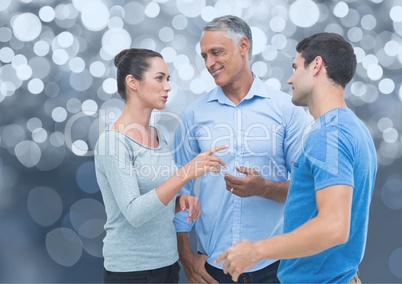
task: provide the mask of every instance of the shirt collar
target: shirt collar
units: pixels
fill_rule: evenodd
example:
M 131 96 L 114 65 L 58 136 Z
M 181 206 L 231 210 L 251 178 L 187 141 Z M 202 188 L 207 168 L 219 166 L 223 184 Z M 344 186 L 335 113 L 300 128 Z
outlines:
M 243 99 L 243 100 L 247 100 L 251 99 L 255 96 L 261 97 L 264 98 L 270 98 L 268 91 L 261 79 L 257 77 L 253 72 L 252 74 L 254 79 L 251 87 L 249 91 Z M 208 98 L 207 102 L 216 101 L 217 101 L 222 104 L 232 104 L 228 97 L 225 95 L 221 87 L 218 86 L 212 90 Z

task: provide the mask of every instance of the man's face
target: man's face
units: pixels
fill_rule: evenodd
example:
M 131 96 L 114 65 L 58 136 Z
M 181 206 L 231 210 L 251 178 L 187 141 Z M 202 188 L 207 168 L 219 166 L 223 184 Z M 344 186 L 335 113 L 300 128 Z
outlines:
M 292 65 L 294 70 L 294 72 L 286 82 L 292 86 L 293 94 L 292 101 L 294 105 L 301 106 L 308 106 L 311 97 L 312 91 L 311 80 L 312 82 L 312 77 L 309 66 L 305 67 L 304 65 L 305 59 L 298 52 Z
M 201 54 L 205 61 L 205 66 L 213 77 L 216 84 L 222 87 L 232 83 L 237 80 L 240 73 L 244 67 L 244 56 L 241 51 L 240 45 L 235 45 L 233 41 L 227 35 L 226 31 L 204 31 L 200 41 Z

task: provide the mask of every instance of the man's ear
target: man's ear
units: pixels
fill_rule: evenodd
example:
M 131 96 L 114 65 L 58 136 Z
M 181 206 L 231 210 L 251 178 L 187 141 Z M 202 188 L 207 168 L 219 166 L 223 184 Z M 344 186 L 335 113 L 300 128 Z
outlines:
M 310 63 L 314 75 L 316 75 L 319 71 L 324 70 L 325 70 L 324 62 L 321 56 L 316 56 L 312 62 L 311 61 L 311 65 Z
M 133 77 L 133 76 L 129 74 L 129 75 L 126 76 L 125 81 L 127 88 L 129 88 L 133 90 L 137 90 L 139 82 L 138 81 L 138 80 Z
M 249 40 L 245 37 L 244 36 L 240 39 L 239 44 L 240 50 L 242 55 L 245 54 L 247 54 L 248 55 L 250 47 L 250 45 Z

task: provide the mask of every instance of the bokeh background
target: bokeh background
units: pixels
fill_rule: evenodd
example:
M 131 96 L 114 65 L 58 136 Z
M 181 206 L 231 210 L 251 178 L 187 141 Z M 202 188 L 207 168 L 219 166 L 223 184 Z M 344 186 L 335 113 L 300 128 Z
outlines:
M 306 36 L 323 31 L 337 32 L 347 38 L 354 46 L 358 61 L 357 74 L 346 89 L 347 103 L 369 127 L 377 149 L 379 169 L 372 205 L 366 254 L 360 268 L 362 281 L 369 283 L 402 283 L 402 84 L 402 0 L 347 0 L 343 1 L 279 0 L 173 0 L 132 1 L 126 0 L 0 0 L 0 282 L 101 282 L 103 263 L 101 252 L 105 216 L 101 197 L 94 174 L 93 151 L 99 133 L 120 115 L 123 103 L 117 94 L 113 58 L 122 49 L 132 47 L 150 48 L 161 52 L 169 66 L 173 83 L 166 110 L 155 112 L 152 120 L 170 140 L 178 121 L 178 117 L 189 103 L 206 91 L 214 87 L 214 82 L 205 69 L 203 61 L 199 54 L 199 40 L 202 25 L 216 16 L 232 14 L 242 17 L 252 27 L 254 46 L 251 69 L 267 83 L 290 94 L 290 89 L 286 82 L 292 71 L 291 65 L 297 42 Z

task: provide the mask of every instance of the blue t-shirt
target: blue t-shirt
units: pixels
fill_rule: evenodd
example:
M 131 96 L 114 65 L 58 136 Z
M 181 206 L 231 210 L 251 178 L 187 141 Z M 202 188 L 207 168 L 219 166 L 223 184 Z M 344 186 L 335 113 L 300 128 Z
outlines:
M 366 242 L 369 208 L 373 192 L 377 167 L 376 152 L 372 138 L 367 128 L 355 115 L 352 111 L 346 108 L 338 108 L 328 112 L 318 119 L 304 140 L 302 153 L 293 165 L 291 181 L 287 200 L 284 211 L 284 233 L 290 232 L 317 216 L 316 191 L 331 186 L 341 184 L 353 186 L 352 208 L 349 240 L 344 244 L 335 246 L 320 253 L 307 257 L 285 260 L 281 260 L 278 275 L 281 283 L 347 283 L 356 273 L 363 256 Z

